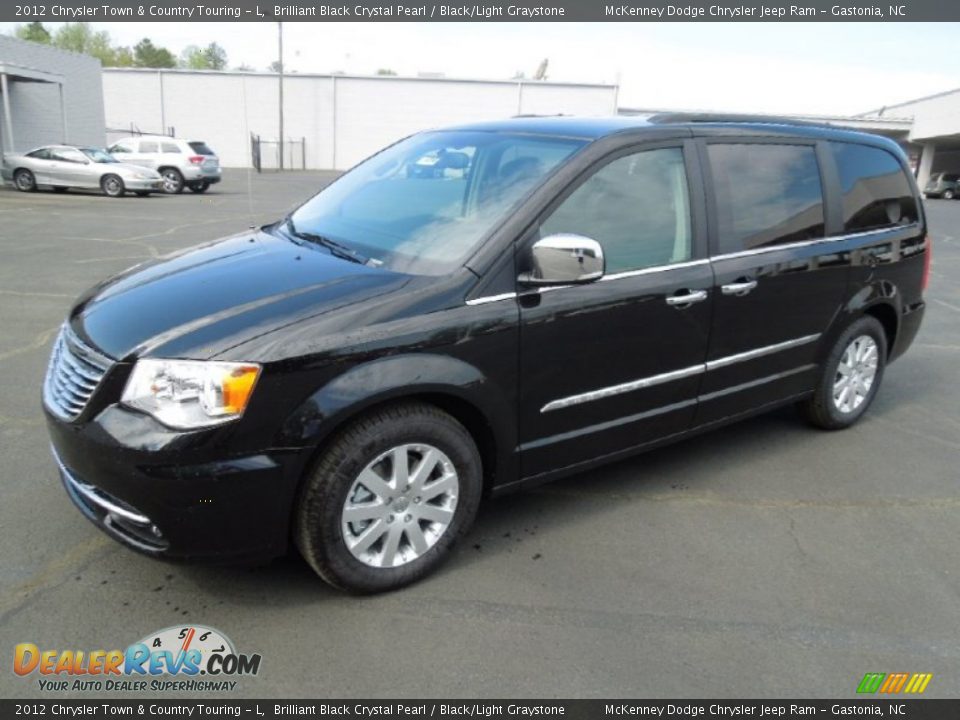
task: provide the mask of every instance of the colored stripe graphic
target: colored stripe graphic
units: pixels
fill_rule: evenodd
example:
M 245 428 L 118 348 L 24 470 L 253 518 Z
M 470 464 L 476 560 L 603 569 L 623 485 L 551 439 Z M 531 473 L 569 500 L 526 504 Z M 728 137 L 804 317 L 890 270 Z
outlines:
M 857 689 L 856 693 L 865 693 L 872 694 L 877 692 L 885 677 L 885 673 L 867 673 L 862 680 Z
M 882 673 L 866 673 L 857 688 L 856 692 L 862 694 L 872 694 L 876 693 L 895 694 L 902 692 L 912 694 L 920 694 L 924 692 L 932 679 L 933 673 L 905 673 L 901 672 L 888 674 Z
M 903 692 L 908 693 L 919 694 L 924 692 L 932 677 L 932 673 L 914 673 Z

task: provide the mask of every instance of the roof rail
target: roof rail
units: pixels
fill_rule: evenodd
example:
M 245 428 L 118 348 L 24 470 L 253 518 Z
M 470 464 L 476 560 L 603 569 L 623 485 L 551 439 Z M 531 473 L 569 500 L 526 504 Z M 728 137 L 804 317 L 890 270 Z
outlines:
M 826 123 L 817 123 L 788 117 L 765 115 L 710 113 L 693 113 L 669 112 L 655 114 L 648 118 L 648 122 L 658 124 L 685 123 L 745 123 L 791 125 L 819 127 L 831 127 Z

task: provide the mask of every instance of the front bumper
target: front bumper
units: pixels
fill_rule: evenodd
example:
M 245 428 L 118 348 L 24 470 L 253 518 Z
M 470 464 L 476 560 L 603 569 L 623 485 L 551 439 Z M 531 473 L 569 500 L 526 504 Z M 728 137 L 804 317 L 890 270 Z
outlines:
M 239 456 L 228 451 L 218 442 L 207 445 L 202 432 L 180 433 L 166 429 L 153 419 L 118 406 L 109 406 L 90 422 L 79 424 L 66 422 L 46 411 L 53 453 L 67 494 L 82 513 L 112 538 L 140 552 L 163 557 L 220 561 L 264 560 L 281 555 L 288 550 L 289 521 L 299 478 L 307 460 L 307 454 L 299 449 L 279 450 Z
M 125 188 L 130 191 L 138 191 L 163 192 L 163 178 L 149 179 L 130 178 L 132 179 L 124 179 Z

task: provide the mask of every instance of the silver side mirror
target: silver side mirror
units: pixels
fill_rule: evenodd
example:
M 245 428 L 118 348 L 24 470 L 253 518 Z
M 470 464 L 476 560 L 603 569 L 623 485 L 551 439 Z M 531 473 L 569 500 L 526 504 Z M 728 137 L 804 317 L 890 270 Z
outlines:
M 605 270 L 605 261 L 603 251 L 599 242 L 590 238 L 574 234 L 554 234 L 540 239 L 534 243 L 531 251 L 533 268 L 530 272 L 521 274 L 518 280 L 524 284 L 541 285 L 573 284 L 592 282 L 602 277 Z

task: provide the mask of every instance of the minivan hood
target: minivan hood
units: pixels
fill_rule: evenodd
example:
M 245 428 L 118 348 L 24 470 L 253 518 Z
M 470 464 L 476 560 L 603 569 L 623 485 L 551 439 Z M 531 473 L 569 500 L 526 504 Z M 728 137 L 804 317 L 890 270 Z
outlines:
M 407 283 L 408 276 L 343 260 L 316 246 L 298 244 L 262 230 L 249 232 L 139 265 L 91 289 L 80 299 L 69 316 L 72 329 L 83 339 L 115 359 L 151 354 L 155 356 L 206 359 L 244 341 L 309 316 L 320 314 L 401 288 Z

